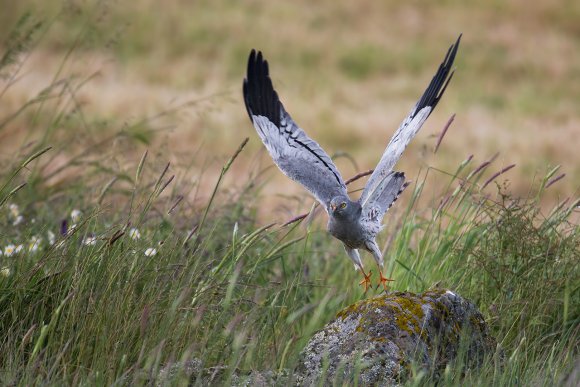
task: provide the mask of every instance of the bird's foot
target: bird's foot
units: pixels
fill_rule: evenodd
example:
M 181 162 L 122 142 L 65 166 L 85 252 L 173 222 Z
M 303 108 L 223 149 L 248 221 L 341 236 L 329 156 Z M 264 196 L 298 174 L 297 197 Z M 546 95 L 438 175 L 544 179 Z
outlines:
M 380 276 L 379 285 L 378 283 L 376 289 L 378 289 L 378 287 L 382 285 L 384 290 L 387 291 L 388 289 L 388 287 L 387 282 L 391 282 L 395 280 L 393 280 L 383 276 L 382 272 L 380 270 Z
M 358 284 L 364 287 L 364 293 L 366 294 L 368 290 L 368 289 L 371 285 L 371 281 L 370 279 L 372 272 L 373 271 L 369 271 L 369 273 L 367 274 L 363 272 L 364 279 Z

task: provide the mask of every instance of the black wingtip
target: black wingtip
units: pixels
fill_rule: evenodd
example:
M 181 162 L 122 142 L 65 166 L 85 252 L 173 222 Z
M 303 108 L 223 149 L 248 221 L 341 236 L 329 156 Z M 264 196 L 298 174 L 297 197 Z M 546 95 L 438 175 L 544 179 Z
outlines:
M 247 75 L 243 82 L 243 92 L 246 109 L 251 121 L 253 116 L 258 115 L 266 117 L 279 128 L 280 124 L 280 102 L 277 94 L 273 87 L 269 72 L 268 62 L 264 60 L 262 52 L 252 49 L 248 58 L 247 71 Z
M 431 107 L 431 112 L 438 103 L 454 74 L 453 65 L 459 46 L 463 34 L 461 33 L 454 44 L 450 46 L 444 59 L 423 95 L 417 104 L 414 115 L 426 107 Z

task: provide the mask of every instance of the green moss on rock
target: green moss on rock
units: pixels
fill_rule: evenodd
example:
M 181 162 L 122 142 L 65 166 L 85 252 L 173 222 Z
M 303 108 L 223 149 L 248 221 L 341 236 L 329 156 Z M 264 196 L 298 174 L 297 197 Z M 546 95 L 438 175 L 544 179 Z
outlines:
M 328 363 L 327 380 L 331 380 L 339 369 L 346 383 L 353 383 L 354 370 L 359 369 L 359 383 L 365 384 L 384 383 L 400 383 L 411 372 L 413 363 L 435 374 L 442 371 L 449 362 L 456 358 L 462 345 L 467 345 L 465 364 L 476 366 L 481 363 L 483 356 L 495 350 L 495 340 L 490 336 L 482 315 L 473 304 L 450 291 L 445 289 L 433 289 L 421 294 L 395 292 L 359 301 L 337 312 L 335 320 L 314 336 L 302 354 L 302 367 L 306 384 L 318 383 L 317 375 Z

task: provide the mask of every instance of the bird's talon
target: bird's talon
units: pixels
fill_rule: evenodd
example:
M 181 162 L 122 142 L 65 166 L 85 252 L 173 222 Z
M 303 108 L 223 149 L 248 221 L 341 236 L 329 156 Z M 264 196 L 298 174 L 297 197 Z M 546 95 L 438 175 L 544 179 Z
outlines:
M 364 293 L 366 294 L 371 283 L 370 276 L 371 278 L 372 271 L 369 271 L 368 275 L 363 272 L 363 276 L 364 276 L 363 280 L 360 281 L 359 285 L 363 286 L 364 288 Z
M 376 288 L 377 290 L 379 286 L 382 285 L 384 290 L 387 291 L 388 289 L 387 282 L 392 282 L 395 280 L 384 277 L 382 273 L 380 273 L 379 285 L 378 283 Z

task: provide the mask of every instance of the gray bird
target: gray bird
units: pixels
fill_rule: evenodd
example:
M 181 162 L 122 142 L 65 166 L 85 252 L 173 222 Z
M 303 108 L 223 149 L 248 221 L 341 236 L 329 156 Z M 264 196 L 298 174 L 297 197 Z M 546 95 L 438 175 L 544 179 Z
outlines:
M 382 218 L 408 184 L 403 173 L 392 170 L 407 145 L 416 134 L 438 103 L 453 75 L 452 67 L 461 38 L 460 34 L 455 44 L 451 46 L 426 90 L 396 131 L 364 188 L 362 195 L 357 201 L 352 201 L 348 196 L 346 186 L 340 173 L 327 153 L 300 128 L 286 111 L 273 87 L 269 73 L 268 62 L 264 60 L 261 52 L 252 50 L 248 58 L 247 75 L 243 83 L 243 92 L 246 109 L 257 132 L 273 160 L 283 173 L 293 180 L 301 184 L 314 195 L 329 215 L 327 228 L 331 235 L 342 241 L 347 254 L 364 276 L 361 282 L 366 292 L 370 283 L 371 272 L 365 273 L 358 249 L 368 250 L 373 256 L 379 269 L 381 283 L 386 291 L 388 278 L 384 277 L 382 272 L 383 256 L 375 239 L 382 227 Z

